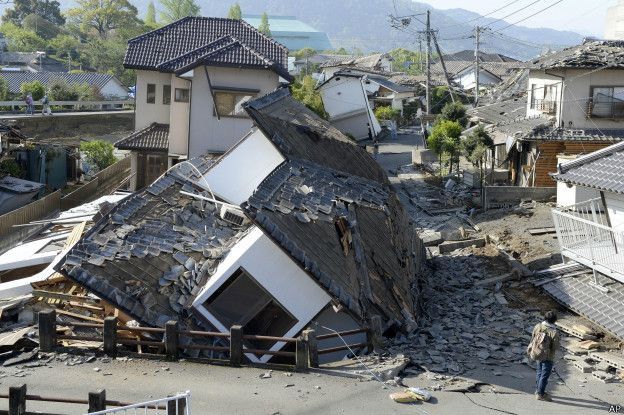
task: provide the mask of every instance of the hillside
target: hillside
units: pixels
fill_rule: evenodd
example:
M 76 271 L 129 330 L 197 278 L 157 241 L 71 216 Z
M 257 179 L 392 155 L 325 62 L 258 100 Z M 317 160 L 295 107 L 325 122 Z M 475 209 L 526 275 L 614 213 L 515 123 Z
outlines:
M 411 33 L 391 28 L 388 15 L 393 12 L 394 2 L 400 15 L 421 13 L 428 9 L 432 11 L 431 16 L 433 29 L 438 29 L 441 46 L 445 53 L 474 48 L 473 40 L 469 38 L 473 30 L 473 22 L 466 24 L 462 23 L 478 17 L 478 14 L 462 9 L 438 10 L 427 5 L 409 0 L 319 0 L 238 0 L 245 14 L 258 14 L 264 12 L 277 15 L 296 15 L 299 19 L 328 34 L 335 47 L 358 48 L 365 52 L 376 51 L 384 51 L 397 47 L 418 49 L 417 36 L 412 32 L 423 29 L 424 25 L 415 21 L 407 28 Z M 549 47 L 540 45 L 546 43 L 552 48 L 560 48 L 564 46 L 579 43 L 584 37 L 578 33 L 542 28 L 512 27 L 503 32 L 508 35 L 520 40 L 520 42 L 492 34 L 484 33 L 482 49 L 489 52 L 498 52 L 523 60 L 536 56 Z M 198 0 L 204 16 L 225 16 L 229 7 L 236 0 Z M 132 0 L 143 17 L 148 0 Z M 63 9 L 70 7 L 75 3 L 71 0 L 59 0 Z M 487 25 L 496 19 L 485 18 L 478 21 L 480 25 Z M 499 28 L 505 25 L 499 21 L 493 28 Z M 9 5 L 0 5 L 1 12 Z

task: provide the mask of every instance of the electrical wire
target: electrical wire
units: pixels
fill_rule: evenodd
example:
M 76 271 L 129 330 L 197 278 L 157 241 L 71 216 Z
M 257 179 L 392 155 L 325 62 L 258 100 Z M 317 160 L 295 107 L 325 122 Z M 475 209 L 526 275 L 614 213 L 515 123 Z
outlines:
M 463 25 L 467 25 L 473 22 L 477 21 L 481 19 L 489 16 L 508 7 L 509 6 L 522 0 L 514 0 L 510 2 L 501 7 L 483 15 L 481 15 L 472 19 L 468 20 L 464 22 L 459 22 L 455 24 L 444 26 L 439 29 L 445 29 L 453 27 L 455 27 Z
M 562 2 L 564 0 L 557 0 L 557 1 L 542 9 L 522 19 L 508 25 L 502 28 L 497 30 L 497 32 L 499 32 L 517 24 L 525 21 L 549 9 Z
M 543 0 L 535 0 L 527 5 L 515 11 L 495 20 L 484 26 L 482 27 L 490 27 L 494 24 L 507 18 L 512 16 L 517 13 L 521 12 L 525 10 L 531 6 Z

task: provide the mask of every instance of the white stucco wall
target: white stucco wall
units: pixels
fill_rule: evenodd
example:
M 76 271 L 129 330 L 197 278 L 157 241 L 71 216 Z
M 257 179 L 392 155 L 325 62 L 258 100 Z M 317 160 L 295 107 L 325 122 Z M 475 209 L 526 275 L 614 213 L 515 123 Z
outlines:
M 598 190 L 587 188 L 580 186 L 573 186 L 569 187 L 566 183 L 558 181 L 557 184 L 557 206 L 569 206 L 593 199 L 599 198 L 600 196 Z
M 543 112 L 536 109 L 531 109 L 531 86 L 535 84 L 536 99 L 543 99 L 544 93 L 544 87 L 548 85 L 557 85 L 557 91 L 556 98 L 557 108 L 560 106 L 561 88 L 562 88 L 561 79 L 555 76 L 546 74 L 544 71 L 538 71 L 530 70 L 529 79 L 525 89 L 528 91 L 527 98 L 527 111 L 526 116 L 531 117 L 538 116 L 543 114 Z M 557 116 L 557 126 L 559 123 L 559 119 Z M 556 114 L 558 115 L 560 111 L 556 110 Z M 556 74 L 556 71 L 551 72 Z
M 244 238 L 239 241 L 219 265 L 216 272 L 209 280 L 193 303 L 193 307 L 214 325 L 221 332 L 229 332 L 229 328 L 225 327 L 201 305 L 236 271 L 242 267 L 299 321 L 287 333 L 283 333 L 283 337 L 293 337 L 309 323 L 330 301 L 328 294 L 322 289 L 287 255 L 276 245 L 258 228 L 254 226 Z M 258 359 L 255 355 L 247 354 L 248 358 L 253 361 L 267 362 L 271 356 L 265 355 Z M 284 342 L 278 342 L 270 350 L 279 350 L 284 346 Z
M 166 124 L 170 124 L 170 105 L 163 105 L 163 85 L 171 84 L 171 74 L 149 71 L 137 70 L 136 97 L 135 124 L 135 131 L 142 129 L 155 122 Z M 147 84 L 156 84 L 156 100 L 154 104 L 149 104 L 146 102 L 147 94 Z
M 476 85 L 475 73 L 474 69 L 464 72 L 454 79 L 454 81 L 461 85 L 464 90 L 474 89 Z M 500 79 L 488 72 L 480 69 L 479 74 L 479 79 L 480 89 L 483 87 L 498 84 L 500 81 Z
M 100 93 L 106 98 L 124 99 L 128 98 L 128 89 L 119 83 L 119 81 L 113 78 L 112 78 L 100 89 Z
M 239 118 L 227 117 L 216 118 L 214 107 L 214 103 L 203 66 L 194 70 L 191 102 L 190 124 L 189 159 L 210 152 L 224 152 L 236 143 L 248 132 L 252 125 L 251 119 L 246 117 Z M 231 68 L 209 67 L 210 84 L 215 88 L 220 87 L 251 89 L 259 90 L 257 97 L 263 96 L 276 89 L 279 85 L 279 77 L 275 72 L 268 70 L 242 69 Z
M 217 164 L 210 169 L 208 173 L 204 176 L 212 191 L 219 197 L 230 203 L 238 205 L 249 199 L 253 192 L 266 177 L 285 160 L 281 154 L 259 129 L 255 129 L 223 156 Z
M 190 103 L 179 102 L 175 102 L 175 88 L 191 89 L 191 82 L 172 75 L 171 84 L 170 124 L 169 141 L 169 153 L 179 155 L 188 155 L 189 125 Z M 190 90 L 192 100 L 192 89 L 191 92 Z

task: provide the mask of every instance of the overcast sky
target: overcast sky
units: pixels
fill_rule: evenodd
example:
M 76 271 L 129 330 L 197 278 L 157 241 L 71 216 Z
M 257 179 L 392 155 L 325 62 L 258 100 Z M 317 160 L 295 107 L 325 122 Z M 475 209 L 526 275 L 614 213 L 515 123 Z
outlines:
M 530 27 L 546 27 L 561 30 L 572 30 L 584 34 L 589 34 L 597 36 L 603 36 L 607 7 L 617 4 L 617 0 L 564 0 L 549 9 L 519 24 Z M 462 8 L 482 14 L 487 14 L 510 3 L 510 0 L 418 0 L 439 9 Z M 536 4 L 530 5 L 535 0 L 519 0 L 487 17 L 499 18 L 516 11 L 528 5 L 525 9 L 509 17 L 505 20 L 512 23 L 530 15 L 557 1 L 558 0 L 539 0 Z

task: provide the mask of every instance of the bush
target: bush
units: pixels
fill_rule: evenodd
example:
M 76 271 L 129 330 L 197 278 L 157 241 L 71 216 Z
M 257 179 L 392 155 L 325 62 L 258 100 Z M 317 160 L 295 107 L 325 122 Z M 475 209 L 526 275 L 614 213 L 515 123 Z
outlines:
M 305 76 L 301 81 L 297 81 L 291 85 L 291 91 L 294 98 L 303 103 L 307 107 L 321 117 L 327 119 L 328 116 L 325 110 L 321 96 L 315 88 L 315 80 L 310 76 Z
M 100 97 L 99 91 L 97 87 L 93 87 L 86 83 L 76 83 L 70 84 L 65 80 L 61 78 L 57 78 L 50 81 L 49 88 L 50 100 L 59 101 L 85 101 L 98 100 Z
M 380 106 L 374 109 L 374 114 L 378 120 L 391 120 L 398 121 L 401 114 L 399 110 L 392 108 L 388 106 Z
M 458 158 L 460 147 L 460 139 L 462 128 L 458 121 L 442 120 L 435 124 L 430 135 L 427 140 L 428 148 L 439 156 L 441 171 L 442 174 L 442 155 L 447 154 L 450 158 L 451 171 L 454 160 L 459 161 Z
M 4 101 L 9 100 L 10 95 L 8 83 L 4 77 L 0 77 L 0 100 Z
M 36 80 L 29 82 L 25 82 L 20 85 L 20 90 L 23 96 L 26 96 L 29 92 L 32 96 L 34 101 L 40 100 L 45 94 L 45 87 L 40 81 Z
M 452 103 L 452 102 L 446 104 L 442 109 L 440 116 L 441 119 L 445 120 L 454 121 L 458 122 L 461 126 L 466 126 L 468 123 L 468 119 L 466 109 L 462 103 L 458 102 Z
M 112 144 L 102 140 L 93 140 L 95 141 L 83 142 L 80 145 L 80 150 L 85 156 L 88 162 L 97 166 L 99 170 L 101 170 L 115 163 L 116 159 L 113 153 L 114 147 Z
M 0 161 L 0 178 L 7 176 L 10 176 L 20 178 L 24 176 L 24 171 L 20 165 L 13 159 L 4 159 Z

